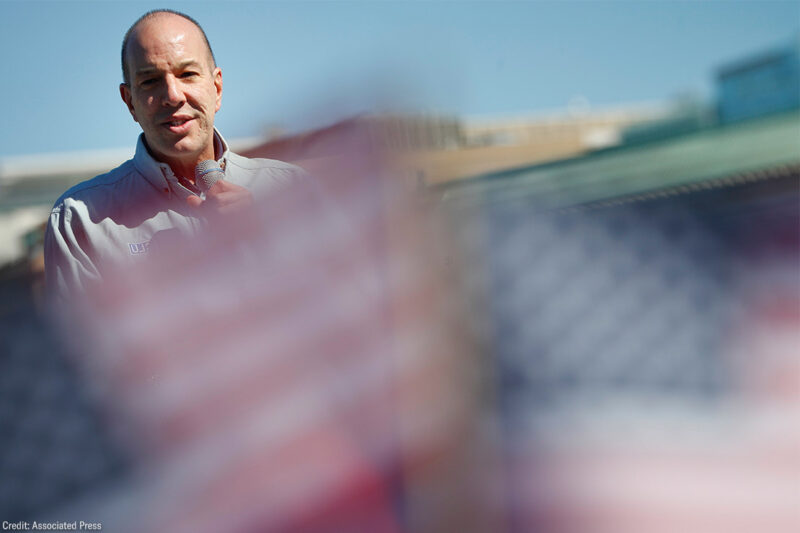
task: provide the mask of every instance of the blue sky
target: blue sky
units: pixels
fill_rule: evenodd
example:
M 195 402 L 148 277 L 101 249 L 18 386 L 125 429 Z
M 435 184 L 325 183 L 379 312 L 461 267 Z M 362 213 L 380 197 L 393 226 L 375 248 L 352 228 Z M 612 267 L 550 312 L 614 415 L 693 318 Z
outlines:
M 606 2 L 336 2 L 9 2 L 0 0 L 0 42 L 5 78 L 1 88 L 0 156 L 58 151 L 85 150 L 132 146 L 139 131 L 119 99 L 119 45 L 125 30 L 140 15 L 151 8 L 170 7 L 192 15 L 205 27 L 224 75 L 224 96 L 216 124 L 228 139 L 258 135 L 275 125 L 295 132 L 364 111 L 401 110 L 449 113 L 465 116 L 523 113 L 564 108 L 573 97 L 585 97 L 593 107 L 663 101 L 687 92 L 712 97 L 714 70 L 730 61 L 788 42 L 800 33 L 800 5 L 799 1 L 681 2 L 656 1 Z

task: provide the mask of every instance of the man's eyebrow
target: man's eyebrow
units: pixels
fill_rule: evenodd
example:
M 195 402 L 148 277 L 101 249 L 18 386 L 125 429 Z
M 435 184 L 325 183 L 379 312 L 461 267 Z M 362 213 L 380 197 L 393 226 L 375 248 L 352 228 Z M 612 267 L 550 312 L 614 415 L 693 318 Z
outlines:
M 201 66 L 199 62 L 193 59 L 188 59 L 190 60 L 185 60 L 177 64 L 177 69 L 180 70 L 184 69 L 188 67 L 195 67 L 199 68 Z M 147 66 L 136 70 L 135 75 L 140 76 L 160 72 L 160 69 L 153 66 Z
M 198 67 L 198 68 L 202 65 L 197 60 L 192 59 L 183 61 L 177 65 L 178 69 L 184 69 L 188 67 Z

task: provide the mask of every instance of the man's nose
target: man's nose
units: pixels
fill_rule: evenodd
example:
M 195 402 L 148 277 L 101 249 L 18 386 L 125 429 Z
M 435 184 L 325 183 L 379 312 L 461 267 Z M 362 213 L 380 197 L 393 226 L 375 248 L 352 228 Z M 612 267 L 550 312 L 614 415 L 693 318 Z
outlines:
M 184 102 L 184 97 L 180 82 L 175 76 L 167 76 L 165 82 L 165 93 L 163 101 L 162 100 L 163 105 L 176 107 L 182 105 Z

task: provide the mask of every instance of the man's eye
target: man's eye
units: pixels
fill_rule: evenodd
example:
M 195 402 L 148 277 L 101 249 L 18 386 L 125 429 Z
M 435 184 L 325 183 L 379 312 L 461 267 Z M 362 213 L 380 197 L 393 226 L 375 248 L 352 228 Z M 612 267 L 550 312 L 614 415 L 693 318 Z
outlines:
M 188 71 L 181 74 L 182 79 L 183 78 L 188 78 L 193 77 L 198 75 L 198 73 L 196 72 Z
M 149 78 L 140 81 L 140 85 L 144 87 L 151 86 L 156 82 L 156 78 Z

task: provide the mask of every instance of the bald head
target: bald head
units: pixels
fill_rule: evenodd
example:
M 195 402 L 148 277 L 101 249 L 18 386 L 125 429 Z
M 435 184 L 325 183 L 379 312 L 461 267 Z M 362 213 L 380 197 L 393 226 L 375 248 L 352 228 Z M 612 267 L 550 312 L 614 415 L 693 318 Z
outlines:
M 179 17 L 192 25 L 201 35 L 208 53 L 209 68 L 212 69 L 216 67 L 215 58 L 207 37 L 204 31 L 197 21 L 187 15 L 174 10 L 164 9 L 160 9 L 147 12 L 134 22 L 125 34 L 122 44 L 121 53 L 121 63 L 124 85 L 130 85 L 130 71 L 128 65 L 129 50 L 131 47 L 131 41 L 136 41 L 140 29 L 149 22 L 161 17 Z

